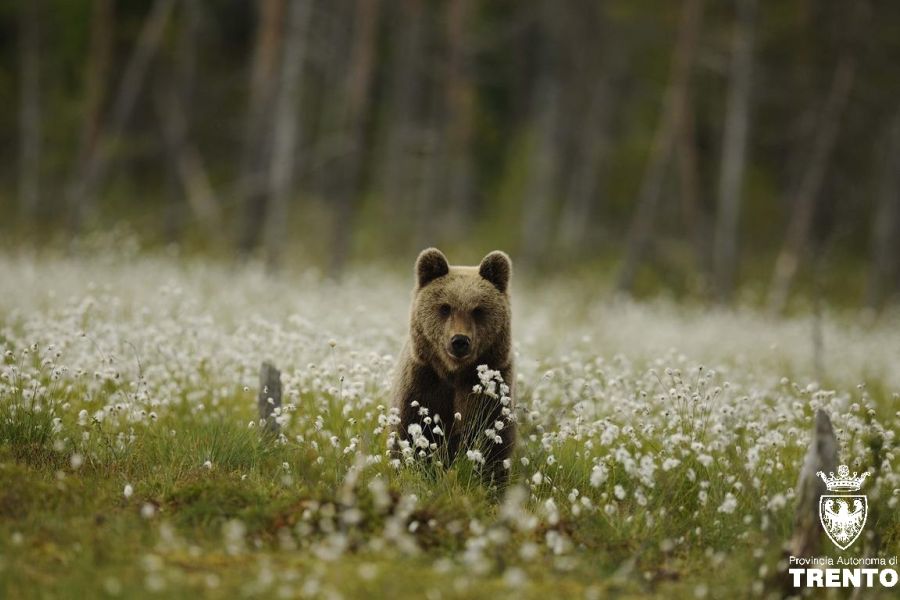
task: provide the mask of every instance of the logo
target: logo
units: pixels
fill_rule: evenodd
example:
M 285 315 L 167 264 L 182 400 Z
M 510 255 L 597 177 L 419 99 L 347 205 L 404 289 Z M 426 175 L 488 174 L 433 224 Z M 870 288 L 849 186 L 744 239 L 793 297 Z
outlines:
M 869 473 L 864 471 L 860 477 L 855 471 L 851 477 L 848 465 L 839 465 L 837 476 L 832 472 L 826 477 L 825 473 L 821 471 L 817 472 L 830 492 L 838 492 L 838 494 L 820 495 L 819 508 L 820 521 L 824 530 L 833 543 L 842 550 L 845 550 L 856 541 L 865 525 L 868 507 L 866 495 L 860 494 L 848 494 L 859 490 Z

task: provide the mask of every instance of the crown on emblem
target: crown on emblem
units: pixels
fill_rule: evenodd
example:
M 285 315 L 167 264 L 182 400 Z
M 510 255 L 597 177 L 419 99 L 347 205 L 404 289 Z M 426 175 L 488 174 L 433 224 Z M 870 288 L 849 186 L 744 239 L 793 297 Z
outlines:
M 860 489 L 865 479 L 870 473 L 864 472 L 859 477 L 855 471 L 851 477 L 848 465 L 839 465 L 836 477 L 833 471 L 826 477 L 825 473 L 821 471 L 816 473 L 824 482 L 829 491 L 856 491 Z

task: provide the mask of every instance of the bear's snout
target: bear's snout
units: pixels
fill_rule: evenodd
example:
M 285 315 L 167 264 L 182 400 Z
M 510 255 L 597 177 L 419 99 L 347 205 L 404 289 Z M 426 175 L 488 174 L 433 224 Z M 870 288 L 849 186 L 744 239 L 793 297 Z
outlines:
M 471 352 L 471 340 L 468 336 L 457 334 L 452 337 L 450 341 L 450 351 L 453 356 L 457 358 L 464 358 Z

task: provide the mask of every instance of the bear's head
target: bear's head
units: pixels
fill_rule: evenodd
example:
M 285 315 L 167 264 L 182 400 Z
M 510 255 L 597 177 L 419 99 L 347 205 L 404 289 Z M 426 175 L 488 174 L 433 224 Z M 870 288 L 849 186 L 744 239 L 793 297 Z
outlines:
M 420 253 L 415 266 L 416 285 L 412 306 L 410 331 L 414 355 L 420 360 L 429 363 L 440 372 L 451 375 L 463 368 L 486 363 L 492 368 L 500 368 L 507 364 L 510 351 L 510 328 L 511 314 L 508 290 L 512 269 L 510 258 L 500 250 L 488 253 L 477 267 L 450 266 L 444 254 L 436 248 L 429 248 Z

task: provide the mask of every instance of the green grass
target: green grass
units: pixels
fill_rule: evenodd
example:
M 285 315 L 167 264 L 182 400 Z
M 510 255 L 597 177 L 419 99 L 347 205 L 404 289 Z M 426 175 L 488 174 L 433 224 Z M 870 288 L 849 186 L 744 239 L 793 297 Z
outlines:
M 484 553 L 490 559 L 479 568 L 441 559 L 465 554 L 473 519 L 488 527 L 502 520 L 502 495 L 486 487 L 468 462 L 459 462 L 448 470 L 418 465 L 395 471 L 384 466 L 366 470 L 348 497 L 363 513 L 351 527 L 334 518 L 320 523 L 303 515 L 313 506 L 335 506 L 322 514 L 338 514 L 348 499 L 340 473 L 347 473 L 343 455 L 324 452 L 325 462 L 292 442 L 282 445 L 250 428 L 219 420 L 180 415 L 141 435 L 123 450 L 115 451 L 97 431 L 95 450 L 77 470 L 69 464 L 68 451 L 54 450 L 46 415 L 19 415 L 12 420 L 5 414 L 0 464 L 0 588 L 6 597 L 193 597 L 198 594 L 214 597 L 329 590 L 351 597 L 428 595 L 432 597 L 491 597 L 596 596 L 693 595 L 698 589 L 748 589 L 758 580 L 757 565 L 772 561 L 790 526 L 783 517 L 765 534 L 734 519 L 716 526 L 718 497 L 701 507 L 683 478 L 686 466 L 711 479 L 723 474 L 696 463 L 684 464 L 656 481 L 664 493 L 651 497 L 645 507 L 626 501 L 615 515 L 573 514 L 563 502 L 556 521 L 542 519 L 534 528 L 502 530 L 504 538 Z M 554 450 L 559 466 L 546 488 L 579 489 L 590 495 L 590 467 L 578 442 L 572 439 Z M 417 522 L 414 553 L 371 543 L 383 538 L 387 523 L 398 514 L 401 494 L 415 494 L 421 502 L 399 520 L 408 534 L 410 523 Z M 528 543 L 543 546 L 550 531 L 564 532 L 575 553 L 531 562 L 520 559 L 516 552 Z M 389 505 L 378 505 L 365 487 L 375 477 L 385 480 Z M 231 552 L 222 532 L 233 522 L 241 522 L 239 552 Z M 345 549 L 332 560 L 321 547 L 334 532 L 340 533 Z M 664 506 L 670 516 L 649 527 L 632 519 L 644 512 L 656 512 Z M 528 427 L 523 429 L 525 452 L 533 462 L 546 461 L 546 453 L 531 450 Z M 740 497 L 738 513 L 753 514 L 755 497 Z M 777 457 L 794 464 L 803 452 L 801 447 Z M 673 551 L 665 542 L 686 536 L 689 543 Z M 512 482 L 528 479 L 524 469 L 515 468 Z M 888 517 L 894 532 L 886 532 L 896 544 L 896 517 Z M 129 499 L 122 494 L 126 482 L 135 490 Z M 197 457 L 208 457 L 214 467 L 206 469 Z M 541 507 L 530 501 L 528 510 L 541 515 Z M 154 507 L 152 517 L 141 516 L 144 506 Z M 282 542 L 283 531 L 292 531 L 290 544 Z M 517 576 L 528 582 L 520 589 L 516 584 Z

